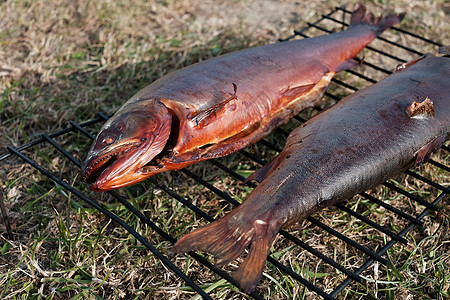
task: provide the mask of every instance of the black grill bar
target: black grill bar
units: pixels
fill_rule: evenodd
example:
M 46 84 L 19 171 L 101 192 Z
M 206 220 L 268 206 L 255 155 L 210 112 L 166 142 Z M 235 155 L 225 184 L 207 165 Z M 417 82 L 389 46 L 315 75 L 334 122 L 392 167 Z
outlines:
M 392 71 L 390 71 L 386 69 L 368 62 L 364 61 L 361 63 L 368 66 L 371 68 L 384 73 L 387 74 L 392 74 Z M 297 36 L 298 35 L 304 38 L 308 38 L 313 37 L 308 35 L 307 35 L 302 32 L 298 32 Z M 352 70 L 347 70 L 347 72 L 351 71 Z M 362 76 L 361 78 L 363 78 Z M 325 29 L 324 30 L 325 32 Z
M 70 121 L 70 123 L 73 127 L 73 128 L 77 130 L 88 137 L 90 140 L 94 140 L 95 138 L 95 136 L 94 136 L 85 129 L 80 125 L 77 123 L 73 121 Z
M 340 210 L 364 223 L 366 227 L 373 228 L 389 237 L 387 242 L 376 252 L 362 245 L 318 220 L 313 215 L 307 218 L 311 225 L 321 229 L 367 256 L 366 260 L 359 267 L 349 268 L 324 254 L 299 238 L 282 229 L 279 234 L 294 244 L 307 251 L 346 276 L 345 280 L 335 287 L 332 292 L 328 293 L 270 255 L 267 260 L 279 270 L 317 294 L 326 299 L 334 299 L 346 287 L 354 281 L 361 282 L 365 279 L 360 275 L 375 262 L 388 265 L 388 260 L 382 257 L 396 242 L 408 243 L 404 236 L 416 225 L 422 226 L 422 218 L 431 211 L 439 211 L 438 205 L 443 198 L 450 193 L 450 189 L 410 170 L 407 174 L 439 191 L 439 196 L 431 203 L 389 182 L 382 183 L 386 188 L 404 196 L 425 207 L 422 213 L 416 217 L 403 212 L 392 205 L 367 193 L 360 194 L 370 202 L 382 206 L 393 213 L 408 221 L 408 225 L 397 234 L 374 222 L 368 217 L 340 203 L 335 206 Z M 79 169 L 82 167 L 81 162 L 54 139 L 70 133 L 79 132 L 91 142 L 95 136 L 89 132 L 90 127 L 101 122 L 108 120 L 109 116 L 99 112 L 96 119 L 79 124 L 70 120 L 70 127 L 54 133 L 49 134 L 45 133 L 35 140 L 18 147 L 9 146 L 6 153 L 0 155 L 0 161 L 16 156 L 33 167 L 59 185 L 85 202 L 110 218 L 117 224 L 129 232 L 188 285 L 205 299 L 212 299 L 208 294 L 141 235 L 120 218 L 55 175 L 21 152 L 37 145 L 43 145 L 55 149 Z M 338 7 L 316 21 L 297 31 L 291 36 L 279 41 L 284 41 L 299 37 L 308 38 L 307 31 L 314 28 L 327 33 L 332 32 L 321 25 L 323 21 L 331 22 L 344 28 L 349 25 L 345 21 L 346 17 L 350 12 L 343 7 Z M 185 207 L 209 222 L 214 221 L 213 217 L 178 193 L 176 189 L 170 188 L 156 178 L 152 177 L 143 182 L 146 186 L 152 186 L 178 201 Z M 107 193 L 121 203 L 134 215 L 166 241 L 172 244 L 177 240 L 157 225 L 116 191 L 111 191 Z M 223 190 L 186 168 L 177 172 L 188 177 L 234 206 L 239 206 L 239 202 Z M 208 260 L 191 251 L 189 255 L 206 268 L 237 287 L 237 282 L 226 272 L 212 265 Z M 219 168 L 232 178 L 238 181 L 244 182 L 246 178 L 224 164 L 219 159 L 206 162 Z M 247 150 L 241 150 L 239 155 L 258 165 L 265 165 L 267 160 Z M 385 38 L 377 38 L 386 43 L 387 47 L 396 47 L 420 56 L 421 52 Z M 363 80 L 372 85 L 376 80 L 360 73 L 357 69 L 346 71 L 350 74 Z M 438 43 L 399 28 L 394 29 L 398 31 L 420 40 L 439 47 Z M 351 92 L 359 89 L 344 81 L 334 78 L 332 83 Z M 282 148 L 264 138 L 258 144 L 276 152 L 280 152 Z M 385 51 L 369 46 L 370 50 L 400 62 L 406 62 L 401 58 L 390 54 Z M 387 74 L 392 73 L 384 67 L 363 61 L 362 63 L 372 69 Z M 450 167 L 430 159 L 430 164 L 442 170 L 449 171 Z M 334 95 L 332 91 L 327 91 L 325 96 L 338 102 L 342 96 Z M 276 132 L 286 137 L 289 133 L 280 127 Z M 263 296 L 254 292 L 249 295 L 255 299 L 263 299 Z M 296 115 L 295 119 L 301 122 L 307 121 L 302 117 Z M 255 182 L 246 182 L 249 187 L 256 187 Z M 441 149 L 448 152 L 450 148 L 444 145 Z M 337 12 L 342 13 L 342 22 L 338 18 Z M 315 107 L 315 111 L 321 111 L 320 107 Z
M 374 222 L 373 221 L 357 212 L 356 212 L 341 204 L 336 204 L 335 206 L 351 215 L 356 218 L 364 222 L 374 228 L 382 232 L 396 240 L 404 244 L 407 244 L 407 240 L 398 235 L 382 226 Z
M 357 91 L 359 89 L 355 87 L 340 80 L 335 78 L 333 78 L 332 81 L 348 89 L 353 91 Z
M 148 241 L 125 222 L 117 216 L 108 210 L 104 208 L 65 182 L 61 180 L 51 172 L 47 170 L 12 146 L 7 146 L 8 151 L 18 157 L 61 186 L 105 215 L 111 219 L 129 232 L 138 240 L 167 266 L 171 270 L 181 278 L 205 299 L 213 299 L 207 294 L 178 268 L 167 258 L 154 247 Z
M 281 42 L 290 40 L 300 35 L 304 32 L 308 30 L 310 28 L 307 26 L 299 30 L 294 30 L 294 34 L 285 38 L 279 38 L 278 41 Z M 311 24 L 317 24 L 321 22 L 327 17 L 332 15 L 336 13 L 340 8 L 335 8 L 335 9 L 331 11 L 326 15 L 322 15 L 322 18 L 320 18 L 316 21 Z
M 356 275 L 352 272 L 346 268 L 339 264 L 333 260 L 327 257 L 318 251 L 287 232 L 281 229 L 280 234 L 292 241 L 306 250 L 342 272 L 358 282 L 362 281 L 361 277 Z M 181 170 L 181 171 L 196 181 L 209 189 L 230 203 L 237 206 L 241 203 L 236 200 L 199 177 L 191 172 L 185 169 Z
M 37 139 L 23 145 L 15 148 L 19 151 L 22 151 L 28 149 L 32 147 L 40 144 L 44 142 L 45 141 L 42 137 Z M 48 135 L 51 139 L 52 138 L 58 137 L 64 135 L 73 131 L 73 129 L 69 127 L 64 129 L 57 132 L 52 133 Z M 81 127 L 79 128 L 86 127 L 96 124 L 102 120 L 98 118 L 88 121 L 87 121 L 79 125 Z M 10 152 L 5 152 L 4 154 L 0 155 L 0 161 L 10 157 L 13 154 Z
M 48 135 L 46 134 L 41 134 L 42 138 L 48 142 L 55 148 L 59 151 L 74 164 L 78 167 L 81 168 L 81 163 L 74 157 L 57 143 Z
M 274 259 L 269 255 L 267 259 L 268 262 L 275 266 L 284 273 L 289 275 L 305 286 L 309 289 L 315 292 L 319 295 L 328 300 L 328 299 L 332 300 L 336 298 L 331 296 L 318 287 L 302 277 L 290 268 L 283 265 L 281 263 Z
M 377 81 L 364 75 L 350 69 L 349 70 L 345 70 L 349 73 L 356 76 L 369 82 L 373 84 L 377 82 Z
M 407 170 L 405 173 L 428 184 L 448 194 L 450 194 L 450 189 L 443 186 L 416 173 L 410 170 Z
M 392 26 L 392 30 L 398 31 L 415 38 L 421 40 L 439 47 L 443 45 L 440 43 L 424 37 L 409 31 L 394 26 L 393 28 Z M 342 7 L 337 7 L 336 10 L 340 10 L 344 12 L 347 15 L 351 15 L 351 11 L 345 9 L 345 6 L 340 6 Z M 326 18 L 331 15 L 328 15 L 324 18 Z M 408 49 L 412 50 L 411 48 Z
M 384 207 L 389 210 L 402 217 L 417 225 L 421 226 L 424 224 L 412 216 L 407 214 L 400 210 L 370 195 L 364 192 L 364 193 L 359 194 L 361 195 L 372 202 Z
M 388 182 L 384 182 L 383 185 L 411 199 L 412 200 L 417 202 L 422 205 L 427 207 L 428 208 L 435 211 L 439 211 L 439 208 L 431 203 L 428 202 L 419 196 L 415 195 L 404 190 L 398 187 L 393 184 Z
M 393 55 L 381 50 L 375 48 L 371 46 L 366 46 L 366 49 L 368 49 L 387 57 L 391 58 L 398 61 L 399 62 L 403 63 L 407 61 L 405 60 Z M 310 26 L 318 29 L 327 33 L 332 33 L 332 31 L 328 30 L 327 29 L 317 25 L 310 23 L 306 23 Z M 378 37 L 379 40 L 383 39 L 380 37 Z M 413 53 L 414 51 L 415 50 L 410 49 Z M 393 42 L 391 42 L 389 43 L 393 44 Z M 387 40 L 385 39 L 384 39 L 385 41 Z
M 203 218 L 209 221 L 210 222 L 214 221 L 214 218 L 210 216 L 199 208 L 187 200 L 165 185 L 160 183 L 160 182 L 153 178 L 150 178 L 146 180 L 150 182 L 152 182 L 151 183 L 171 196 L 188 208 L 196 213 Z
M 428 162 L 429 163 L 435 166 L 448 172 L 450 172 L 450 167 L 448 167 L 432 159 L 429 159 Z
M 317 250 L 295 237 L 289 233 L 283 230 L 280 233 L 280 234 L 299 245 L 306 250 L 312 254 L 318 257 L 324 261 L 348 276 L 349 277 L 356 281 L 360 282 L 364 281 L 363 280 L 360 276 L 349 270 L 335 261 L 335 260 L 329 258 Z
M 359 250 L 365 254 L 376 260 L 384 265 L 387 265 L 387 260 L 382 257 L 378 254 L 366 248 L 360 244 L 351 239 L 335 230 L 319 221 L 313 217 L 309 216 L 307 219 L 308 221 L 326 231 L 340 239 L 346 243 Z
M 348 278 L 342 282 L 330 295 L 336 297 L 345 287 L 352 282 Z M 378 255 L 384 255 L 391 247 L 395 245 L 396 241 L 392 239 L 378 251 Z M 374 260 L 370 259 L 359 268 L 355 273 L 360 274 L 372 264 Z M 399 233 L 399 236 L 404 236 L 416 226 L 411 222 L 406 228 Z M 445 193 L 441 193 L 431 204 L 435 206 L 441 202 L 446 195 Z M 420 222 L 431 210 L 426 207 L 421 214 L 417 218 Z
M 131 212 L 140 218 L 141 220 L 165 239 L 173 244 L 177 240 L 165 232 L 144 215 L 123 197 L 119 195 L 116 191 L 109 191 L 108 193 L 125 206 Z M 238 283 L 229 275 L 213 265 L 203 258 L 194 252 L 188 253 L 195 259 L 226 280 L 238 287 Z M 63 154 L 67 158 L 73 162 L 77 167 L 81 168 L 81 163 L 51 138 L 48 135 L 44 134 L 42 136 L 44 140 L 48 141 L 51 145 Z M 210 222 L 214 220 L 209 216 L 184 199 L 177 199 L 187 206 L 192 210 L 201 212 L 202 216 L 207 218 Z M 70 124 L 75 128 L 92 140 L 95 138 L 81 126 L 75 122 L 71 121 Z M 160 187 L 161 189 L 165 187 L 152 178 L 151 180 L 154 185 Z M 264 299 L 254 292 L 249 295 L 256 299 Z M 105 114 L 99 113 L 102 119 L 108 120 L 108 118 Z M 129 232 L 132 234 L 136 237 L 133 232 Z M 178 196 L 175 192 L 172 194 Z M 114 219 L 112 220 L 116 221 L 118 220 Z
M 408 51 L 413 53 L 419 56 L 423 55 L 423 53 L 418 51 L 404 46 L 398 43 L 388 40 L 387 39 L 380 36 L 378 39 L 385 42 L 390 44 Z M 335 22 L 342 25 L 348 26 L 349 24 L 346 23 L 338 20 L 329 16 L 326 18 Z

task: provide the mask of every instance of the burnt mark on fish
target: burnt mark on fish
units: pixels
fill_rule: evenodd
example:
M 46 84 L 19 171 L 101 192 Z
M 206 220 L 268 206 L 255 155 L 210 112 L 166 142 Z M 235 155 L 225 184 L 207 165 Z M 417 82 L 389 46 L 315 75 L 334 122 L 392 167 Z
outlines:
M 408 117 L 413 118 L 433 118 L 436 116 L 435 115 L 433 103 L 428 97 L 422 102 L 418 102 L 414 101 L 406 110 Z

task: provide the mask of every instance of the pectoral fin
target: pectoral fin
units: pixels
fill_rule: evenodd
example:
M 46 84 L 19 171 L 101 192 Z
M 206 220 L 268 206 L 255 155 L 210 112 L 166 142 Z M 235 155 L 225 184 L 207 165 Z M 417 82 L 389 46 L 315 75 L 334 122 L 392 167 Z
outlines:
M 427 162 L 431 155 L 437 152 L 444 142 L 446 138 L 446 134 L 437 137 L 428 143 L 419 150 L 416 154 L 416 156 L 415 167 L 419 166 L 424 163 Z
M 229 102 L 234 99 L 237 99 L 236 92 L 237 92 L 237 88 L 236 84 L 232 83 L 234 90 L 234 92 L 232 96 L 231 96 L 225 100 L 205 110 L 201 111 L 190 120 L 195 123 L 194 127 L 201 126 L 206 126 L 209 122 L 209 118 L 210 120 L 211 116 L 217 114 L 220 110 L 224 109 L 225 105 Z

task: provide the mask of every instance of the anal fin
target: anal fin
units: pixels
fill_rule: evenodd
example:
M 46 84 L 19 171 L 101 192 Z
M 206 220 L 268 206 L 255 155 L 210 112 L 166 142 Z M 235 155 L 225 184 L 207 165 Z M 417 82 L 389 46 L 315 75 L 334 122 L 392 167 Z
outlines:
M 355 59 L 352 58 L 344 61 L 343 61 L 337 65 L 335 70 L 333 71 L 336 73 L 340 72 L 341 71 L 348 70 L 359 66 L 363 64 L 364 58 L 359 61 Z
M 446 134 L 441 135 L 435 138 L 424 146 L 418 151 L 417 150 L 416 156 L 415 167 L 419 166 L 424 163 L 428 161 L 431 155 L 437 152 L 442 145 L 446 139 Z
M 257 170 L 245 179 L 244 183 L 246 183 L 254 180 L 260 183 L 267 177 L 270 172 L 270 171 L 275 163 L 276 159 L 275 159 L 268 163 L 259 169 Z
M 313 84 L 299 85 L 301 86 L 290 87 L 285 91 L 281 94 L 281 97 L 287 100 L 287 102 L 289 102 L 295 99 L 296 99 L 302 95 L 307 93 L 315 87 L 316 83 L 311 83 Z

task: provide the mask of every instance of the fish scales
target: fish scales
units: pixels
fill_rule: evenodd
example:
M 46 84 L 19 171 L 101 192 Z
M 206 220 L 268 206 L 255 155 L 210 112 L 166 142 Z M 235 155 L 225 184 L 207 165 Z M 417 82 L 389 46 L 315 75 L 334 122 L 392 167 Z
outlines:
M 157 80 L 139 92 L 123 105 L 113 117 L 104 124 L 92 146 L 83 168 L 83 177 L 96 191 L 109 190 L 133 184 L 160 172 L 179 169 L 196 162 L 226 155 L 241 149 L 264 137 L 305 108 L 315 105 L 323 96 L 327 87 L 335 73 L 357 65 L 353 58 L 382 31 L 401 21 L 404 15 L 392 15 L 376 19 L 360 5 L 352 14 L 351 24 L 347 30 L 319 37 L 292 41 L 257 47 L 231 53 L 198 63 L 171 73 Z
M 378 185 L 390 178 L 426 161 L 431 153 L 437 151 L 450 132 L 450 58 L 427 55 L 405 66 L 395 73 L 375 85 L 351 94 L 332 107 L 315 116 L 296 129 L 289 135 L 284 149 L 273 161 L 254 173 L 248 179 L 261 182 L 243 203 L 221 219 L 182 237 L 172 248 L 171 254 L 199 250 L 211 252 L 220 264 L 224 264 L 238 257 L 246 247 L 250 246 L 249 253 L 234 275 L 243 290 L 249 292 L 254 288 L 260 277 L 270 246 L 281 228 L 302 220 L 319 209 L 337 203 Z M 242 233 L 251 232 L 251 239 L 246 243 L 228 239 L 228 233 L 237 229 Z M 232 247 L 240 250 L 228 252 Z

